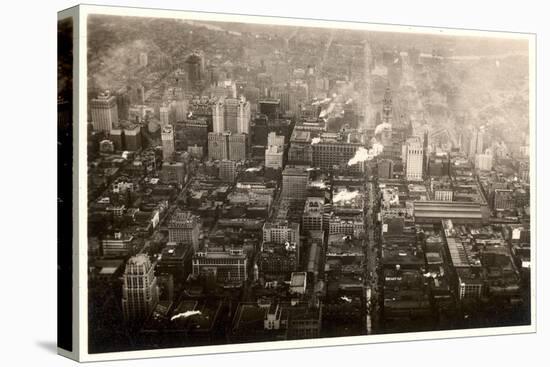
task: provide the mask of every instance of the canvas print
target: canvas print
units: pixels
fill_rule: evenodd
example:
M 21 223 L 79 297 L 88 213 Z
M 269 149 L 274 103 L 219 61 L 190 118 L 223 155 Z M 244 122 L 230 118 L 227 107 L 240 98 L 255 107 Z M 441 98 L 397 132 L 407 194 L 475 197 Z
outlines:
M 86 238 L 87 350 L 89 354 L 304 340 L 311 341 L 341 337 L 395 335 L 397 340 L 407 333 L 498 328 L 533 325 L 531 277 L 531 202 L 530 139 L 533 127 L 530 103 L 532 62 L 528 38 L 506 33 L 449 34 L 396 28 L 379 30 L 305 24 L 274 24 L 245 17 L 222 19 L 147 16 L 144 9 L 140 15 L 90 14 L 84 18 L 86 59 L 86 121 L 87 161 Z

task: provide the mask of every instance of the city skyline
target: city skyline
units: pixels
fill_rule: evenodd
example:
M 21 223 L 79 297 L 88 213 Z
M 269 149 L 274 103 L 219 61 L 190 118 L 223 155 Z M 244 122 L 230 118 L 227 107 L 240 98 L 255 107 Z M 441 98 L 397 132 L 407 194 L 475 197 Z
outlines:
M 195 346 L 531 325 L 529 105 L 529 50 L 527 40 L 225 22 L 101 15 L 88 15 L 88 245 L 89 353 L 98 353 Z

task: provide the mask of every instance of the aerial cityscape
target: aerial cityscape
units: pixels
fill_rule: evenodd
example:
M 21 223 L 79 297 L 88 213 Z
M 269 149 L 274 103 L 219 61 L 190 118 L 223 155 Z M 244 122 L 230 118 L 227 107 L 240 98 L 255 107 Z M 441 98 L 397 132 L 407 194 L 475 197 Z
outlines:
M 90 15 L 87 22 L 88 308 L 88 353 L 445 330 L 531 325 L 529 48 L 526 39 L 410 33 L 103 15 Z

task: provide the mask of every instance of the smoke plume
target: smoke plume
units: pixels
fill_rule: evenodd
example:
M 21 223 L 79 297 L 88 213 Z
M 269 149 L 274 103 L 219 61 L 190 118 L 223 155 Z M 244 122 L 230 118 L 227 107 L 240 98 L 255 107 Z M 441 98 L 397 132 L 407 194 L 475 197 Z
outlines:
M 361 162 L 369 161 L 380 154 L 383 150 L 383 145 L 379 143 L 375 143 L 371 149 L 368 149 L 361 147 L 356 151 L 355 156 L 348 161 L 348 166 L 354 165 Z

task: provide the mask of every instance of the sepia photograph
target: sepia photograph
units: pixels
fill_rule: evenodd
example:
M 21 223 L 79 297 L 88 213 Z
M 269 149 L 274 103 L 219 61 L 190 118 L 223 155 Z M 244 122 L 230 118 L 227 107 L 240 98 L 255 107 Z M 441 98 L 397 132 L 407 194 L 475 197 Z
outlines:
M 83 295 L 85 351 L 90 355 L 180 348 L 175 355 L 200 347 L 232 346 L 245 351 L 252 342 L 255 350 L 386 341 L 535 332 L 533 276 L 535 243 L 531 238 L 532 185 L 535 173 L 530 160 L 534 143 L 533 89 L 534 53 L 531 34 L 456 30 L 286 18 L 133 9 L 92 7 L 80 19 L 80 89 L 81 93 L 80 132 L 85 142 L 78 163 L 86 181 L 79 208 L 84 224 L 80 272 Z

